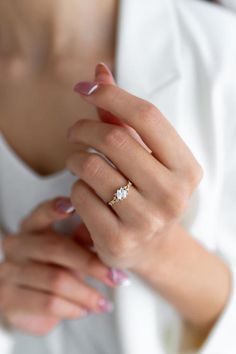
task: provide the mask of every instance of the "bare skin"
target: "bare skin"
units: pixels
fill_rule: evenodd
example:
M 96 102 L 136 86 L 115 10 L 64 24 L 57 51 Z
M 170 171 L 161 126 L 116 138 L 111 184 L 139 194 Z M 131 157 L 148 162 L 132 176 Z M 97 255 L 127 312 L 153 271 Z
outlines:
M 90 251 L 88 247 L 78 241 L 76 236 L 69 238 L 57 234 L 52 228 L 54 221 L 67 219 L 71 214 L 67 212 L 62 212 L 59 207 L 62 201 L 68 203 L 68 198 L 57 198 L 45 202 L 39 205 L 28 215 L 22 221 L 20 229 L 16 237 L 7 234 L 3 242 L 5 260 L 0 266 L 0 310 L 7 324 L 26 332 L 38 335 L 46 334 L 51 330 L 63 319 L 76 319 L 86 316 L 91 312 L 99 314 L 110 311 L 111 305 L 101 292 L 86 284 L 85 279 L 88 275 L 98 280 L 109 287 L 117 286 L 110 274 L 110 270 L 98 258 L 96 254 Z
M 0 129 L 16 152 L 26 163 L 38 173 L 44 175 L 53 173 L 64 168 L 66 159 L 74 149 L 66 140 L 66 131 L 80 117 L 97 119 L 97 114 L 95 109 L 72 93 L 72 89 L 77 80 L 93 79 L 94 75 L 93 69 L 97 62 L 104 61 L 113 69 L 114 63 L 114 53 L 115 19 L 117 11 L 115 1 L 111 0 L 91 2 L 72 1 L 69 8 L 64 1 L 57 1 L 56 6 L 53 1 L 40 1 L 40 12 L 37 1 L 25 0 L 23 1 L 3 1 L 0 5 L 0 34 L 0 70 L 1 74 L 0 85 Z M 41 58 L 36 62 L 36 55 Z M 11 43 L 5 46 L 5 42 Z

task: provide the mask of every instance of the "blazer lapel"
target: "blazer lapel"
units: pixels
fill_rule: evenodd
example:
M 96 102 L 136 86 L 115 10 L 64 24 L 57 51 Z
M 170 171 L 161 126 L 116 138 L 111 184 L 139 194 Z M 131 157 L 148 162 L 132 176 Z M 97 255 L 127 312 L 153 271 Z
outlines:
M 116 57 L 116 75 L 118 85 L 128 90 L 135 95 L 147 98 L 160 91 L 180 77 L 180 48 L 178 44 L 178 28 L 176 24 L 176 16 L 172 0 L 167 0 L 163 1 L 157 0 L 121 0 L 120 4 L 118 20 Z

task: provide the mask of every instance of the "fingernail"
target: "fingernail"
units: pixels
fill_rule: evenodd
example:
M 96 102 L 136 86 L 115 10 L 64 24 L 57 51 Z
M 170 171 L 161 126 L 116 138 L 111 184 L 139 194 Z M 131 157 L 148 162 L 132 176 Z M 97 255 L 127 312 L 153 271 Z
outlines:
M 129 277 L 127 273 L 121 270 L 114 268 L 110 268 L 109 273 L 108 271 L 108 276 L 109 280 L 111 280 L 115 285 L 122 286 L 126 286 L 130 285 L 130 281 Z
M 105 313 L 112 312 L 114 308 L 114 305 L 109 301 L 105 298 L 100 298 L 98 302 L 98 304 L 99 310 L 103 313 Z
M 111 71 L 107 65 L 105 63 L 101 62 L 97 64 L 96 67 L 95 71 L 96 79 L 101 80 L 105 77 L 103 76 L 111 75 L 113 78 L 113 75 Z
M 68 198 L 60 198 L 55 201 L 55 210 L 60 213 L 63 214 L 71 214 L 76 211 L 75 210 L 74 206 L 72 205 L 70 199 Z
M 99 87 L 99 83 L 95 82 L 89 82 L 83 81 L 85 82 L 80 82 L 75 85 L 74 87 L 74 91 L 81 94 L 88 96 L 95 92 Z

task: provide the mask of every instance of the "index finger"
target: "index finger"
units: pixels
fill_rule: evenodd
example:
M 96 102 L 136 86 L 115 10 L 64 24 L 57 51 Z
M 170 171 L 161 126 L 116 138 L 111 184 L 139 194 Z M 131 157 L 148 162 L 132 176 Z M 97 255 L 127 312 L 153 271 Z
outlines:
M 112 114 L 117 117 L 137 131 L 146 145 L 151 149 L 153 155 L 168 168 L 173 169 L 179 169 L 181 165 L 187 165 L 193 158 L 192 153 L 173 127 L 157 108 L 156 106 L 143 99 L 137 97 L 116 86 L 109 84 L 103 84 L 99 82 L 92 83 L 80 82 L 75 86 L 74 90 L 80 94 L 87 101 L 102 109 L 108 111 Z

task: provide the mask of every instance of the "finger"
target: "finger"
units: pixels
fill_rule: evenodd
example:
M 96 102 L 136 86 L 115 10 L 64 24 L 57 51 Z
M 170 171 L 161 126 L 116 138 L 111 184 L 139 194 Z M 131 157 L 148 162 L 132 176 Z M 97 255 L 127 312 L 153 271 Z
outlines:
M 97 109 L 99 116 L 101 120 L 102 121 L 106 123 L 118 125 L 124 127 L 134 139 L 140 143 L 147 151 L 151 152 L 151 151 L 143 141 L 140 136 L 133 128 L 126 124 L 120 119 L 108 111 L 105 110 L 101 108 L 97 107 Z M 113 76 L 111 71 L 107 65 L 103 63 L 99 63 L 96 67 L 95 72 L 95 81 L 100 82 L 104 84 L 109 84 L 117 86 Z
M 97 154 L 87 153 L 89 152 L 80 151 L 72 154 L 67 163 L 68 169 L 78 176 L 91 187 L 106 205 L 112 199 L 115 192 L 123 186 L 127 185 L 127 179 L 123 176 L 107 162 L 104 158 Z M 120 203 L 115 203 L 112 207 L 123 223 L 130 224 L 131 226 L 138 223 L 140 219 L 140 214 L 145 206 L 145 201 L 143 197 L 135 187 L 136 186 L 131 186 L 128 197 Z M 74 193 L 76 194 L 76 189 L 74 189 Z M 74 196 L 77 200 L 79 197 Z
M 32 289 L 28 289 L 21 287 L 6 286 L 4 289 L 3 301 L 2 306 L 4 308 L 4 312 L 9 313 L 21 314 L 28 313 L 32 315 L 51 316 L 56 317 L 62 319 L 75 319 L 80 317 L 84 317 L 87 313 L 86 309 L 78 305 L 65 300 L 57 296 L 37 291 Z
M 60 236 L 50 233 L 45 233 L 44 237 L 35 234 L 33 238 L 31 234 L 26 236 L 24 235 L 19 235 L 19 237 L 6 237 L 3 242 L 4 253 L 7 260 L 21 264 L 29 263 L 27 261 L 33 261 L 52 264 L 67 268 L 71 270 L 89 275 L 109 286 L 114 286 L 110 279 L 110 269 L 101 262 L 96 254 L 85 249 L 79 246 L 77 242 L 67 237 Z
M 110 124 L 89 120 L 80 120 L 75 125 L 70 136 L 70 142 L 76 143 L 80 142 L 92 146 L 106 156 L 125 177 L 133 182 L 141 194 L 148 195 L 153 192 L 150 189 L 154 182 L 156 186 L 157 175 L 160 183 L 166 184 L 166 176 L 169 175 L 169 171 L 133 138 L 127 132 L 124 128 Z
M 71 272 L 60 267 L 46 265 L 31 262 L 20 267 L 11 265 L 11 276 L 10 281 L 14 284 L 26 288 L 43 291 L 60 297 L 82 307 L 98 313 L 104 309 L 101 306 L 106 300 L 102 294 L 97 291 L 97 290 L 86 284 Z
M 156 107 L 152 104 L 143 99 L 137 97 L 116 86 L 110 84 L 94 83 L 89 83 L 81 82 L 76 85 L 74 89 L 77 92 L 88 102 L 111 113 L 136 130 L 144 142 L 151 150 L 154 156 L 168 168 L 173 169 L 178 169 L 188 166 L 189 160 L 191 161 L 193 158 L 192 154 L 186 145 L 172 126 Z
M 38 232 L 46 229 L 50 227 L 54 222 L 58 220 L 62 220 L 69 217 L 75 210 L 71 203 L 70 199 L 66 197 L 59 197 L 52 200 L 48 200 L 40 204 L 34 209 L 32 211 L 27 217 L 22 220 L 21 225 L 21 232 Z
M 109 68 L 106 64 L 102 63 L 98 63 L 100 64 L 96 65 L 95 72 L 95 81 L 105 84 L 107 84 L 116 85 L 115 81 L 111 72 Z M 108 123 L 122 126 L 126 126 L 128 127 L 122 120 L 117 117 L 113 115 L 109 111 L 105 111 L 104 109 L 97 107 L 97 110 L 99 114 L 101 121 Z
M 140 136 L 133 128 L 126 124 L 120 119 L 115 116 L 111 113 L 110 112 L 98 107 L 97 110 L 100 118 L 102 122 L 107 123 L 118 125 L 125 127 L 130 134 L 136 140 L 148 151 L 151 152 L 149 148 L 144 143 Z M 95 81 L 104 84 L 108 84 L 116 86 L 116 83 L 111 71 L 107 65 L 103 63 L 99 63 L 96 67 L 95 74 Z
M 24 332 L 27 332 L 27 334 L 38 335 L 42 336 L 48 334 L 52 330 L 59 324 L 60 320 L 61 319 L 51 316 L 47 316 L 33 315 L 29 313 L 23 313 L 25 314 L 19 313 L 11 312 L 5 315 L 4 318 L 7 322 L 7 325 L 12 326 L 17 329 Z
M 99 257 L 106 263 L 106 259 L 100 257 L 108 250 L 112 249 L 114 245 L 121 242 L 121 233 L 122 225 L 120 221 L 103 202 L 85 182 L 79 179 L 74 185 L 71 197 L 72 201 L 86 226 L 93 240 L 94 244 L 96 248 L 99 253 Z M 123 203 L 127 202 L 124 199 Z

